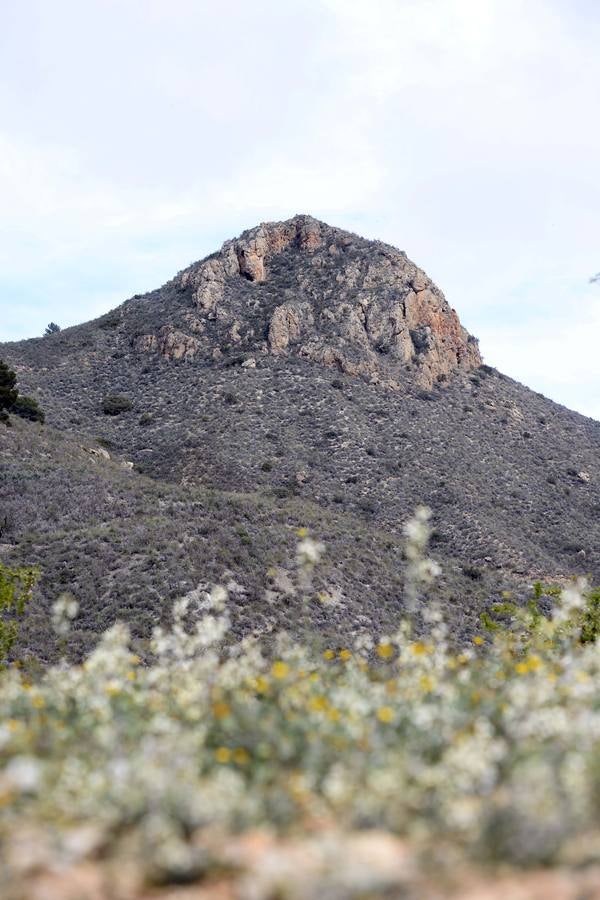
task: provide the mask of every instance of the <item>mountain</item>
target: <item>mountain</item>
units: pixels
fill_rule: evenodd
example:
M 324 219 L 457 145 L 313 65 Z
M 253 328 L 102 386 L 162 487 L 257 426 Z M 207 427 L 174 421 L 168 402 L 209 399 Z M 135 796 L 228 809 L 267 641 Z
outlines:
M 128 619 L 140 640 L 169 615 L 172 600 L 201 582 L 224 581 L 230 584 L 233 620 L 238 633 L 300 627 L 303 602 L 292 590 L 296 528 L 306 525 L 328 548 L 313 587 L 337 603 L 312 606 L 312 624 L 325 640 L 339 640 L 359 628 L 390 629 L 403 611 L 402 525 L 417 504 L 426 502 L 434 511 L 433 553 L 444 569 L 437 589 L 455 633 L 473 633 L 480 614 L 507 589 L 520 594 L 533 579 L 600 573 L 600 424 L 561 407 L 482 363 L 477 344 L 431 280 L 400 251 L 329 226 L 306 215 L 253 228 L 149 294 L 135 296 L 97 320 L 36 339 L 0 345 L 0 356 L 17 371 L 21 391 L 38 398 L 46 413 L 46 426 L 18 421 L 0 431 L 2 501 L 0 558 L 6 562 L 38 563 L 43 571 L 39 595 L 23 630 L 23 646 L 45 659 L 53 654 L 48 625 L 48 608 L 60 591 L 71 590 L 82 602 L 74 643 L 83 651 L 115 617 Z

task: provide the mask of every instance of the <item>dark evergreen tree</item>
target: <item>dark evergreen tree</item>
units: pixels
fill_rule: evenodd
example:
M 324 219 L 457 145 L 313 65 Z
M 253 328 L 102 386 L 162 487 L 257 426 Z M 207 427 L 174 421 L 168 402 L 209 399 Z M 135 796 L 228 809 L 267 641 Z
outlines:
M 8 414 L 18 397 L 18 391 L 16 387 L 16 374 L 0 359 L 0 421 L 8 422 Z
M 54 322 L 50 322 L 46 327 L 44 335 L 49 335 L 60 332 L 61 330 L 60 326 Z
M 15 372 L 11 370 L 7 364 L 0 360 L 0 422 L 9 423 L 9 412 L 32 421 L 44 422 L 44 413 L 35 399 L 24 395 L 20 395 L 16 386 L 17 378 Z

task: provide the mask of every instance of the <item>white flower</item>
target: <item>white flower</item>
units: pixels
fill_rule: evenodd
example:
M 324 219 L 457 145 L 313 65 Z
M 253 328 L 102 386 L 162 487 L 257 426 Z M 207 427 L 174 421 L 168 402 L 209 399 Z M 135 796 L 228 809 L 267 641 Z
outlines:
M 298 543 L 296 553 L 298 565 L 302 567 L 314 567 L 321 559 L 325 549 L 324 544 L 316 541 L 307 536 Z
M 52 607 L 51 619 L 54 630 L 60 636 L 65 636 L 69 632 L 71 621 L 76 617 L 79 610 L 79 605 L 76 599 L 70 593 L 65 593 L 60 595 L 54 603 Z
M 33 758 L 28 756 L 17 756 L 10 760 L 4 772 L 4 779 L 10 787 L 24 793 L 30 793 L 35 791 L 41 779 L 41 767 L 39 762 Z

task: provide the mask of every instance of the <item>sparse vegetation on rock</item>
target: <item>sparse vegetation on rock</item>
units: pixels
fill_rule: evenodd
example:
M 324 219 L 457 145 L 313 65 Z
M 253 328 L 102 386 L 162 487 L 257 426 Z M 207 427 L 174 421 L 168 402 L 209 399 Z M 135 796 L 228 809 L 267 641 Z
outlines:
M 600 425 L 563 408 L 476 361 L 476 343 L 458 329 L 464 355 L 450 367 L 452 341 L 443 329 L 454 320 L 437 288 L 402 252 L 302 217 L 251 230 L 238 241 L 245 274 L 240 273 L 235 241 L 150 294 L 135 296 L 97 321 L 61 331 L 52 337 L 3 345 L 0 354 L 18 374 L 20 387 L 43 405 L 48 423 L 42 430 L 13 417 L 13 429 L 0 429 L 3 510 L 9 518 L 1 558 L 8 564 L 43 563 L 40 587 L 46 607 L 27 614 L 21 637 L 32 653 L 51 659 L 56 650 L 47 639 L 50 603 L 69 589 L 82 602 L 74 639 L 81 653 L 119 616 L 130 623 L 136 640 L 145 642 L 182 586 L 191 587 L 201 573 L 218 582 L 226 571 L 248 591 L 232 611 L 232 631 L 238 636 L 295 622 L 296 607 L 268 603 L 262 588 L 262 572 L 285 565 L 294 527 L 307 523 L 333 547 L 325 580 L 341 591 L 344 607 L 311 612 L 316 631 L 354 633 L 365 616 L 384 631 L 405 607 L 401 525 L 411 509 L 423 502 L 435 509 L 435 551 L 445 572 L 437 589 L 453 631 L 473 635 L 480 615 L 508 589 L 523 597 L 534 579 L 600 573 Z M 298 339 L 276 354 L 268 341 L 274 310 L 290 303 L 310 306 Z M 432 295 L 411 325 L 414 356 L 400 367 L 394 330 L 404 326 L 403 292 Z M 80 447 L 105 446 L 112 459 L 101 463 Z M 331 357 L 301 350 L 308 345 L 336 351 Z M 113 395 L 125 400 L 109 406 L 116 414 L 104 414 L 104 402 Z M 366 375 L 361 366 L 376 357 L 378 370 Z M 252 542 L 241 543 L 236 528 L 245 529 Z M 336 363 L 338 350 L 353 366 Z M 181 333 L 199 343 L 181 342 Z

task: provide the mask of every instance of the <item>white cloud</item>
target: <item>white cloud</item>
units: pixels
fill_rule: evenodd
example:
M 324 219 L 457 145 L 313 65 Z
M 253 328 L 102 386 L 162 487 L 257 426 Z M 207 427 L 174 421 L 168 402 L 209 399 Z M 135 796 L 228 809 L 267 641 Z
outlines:
M 600 420 L 600 354 L 596 351 L 600 332 L 600 291 L 594 290 L 594 286 L 578 288 L 571 284 L 571 303 L 548 317 L 541 310 L 534 316 L 522 315 L 519 321 L 484 329 L 480 333 L 482 350 L 497 367 L 524 383 L 571 408 L 579 409 Z

